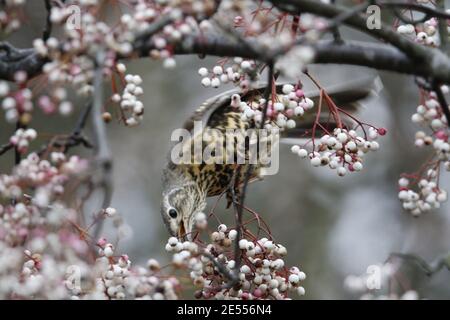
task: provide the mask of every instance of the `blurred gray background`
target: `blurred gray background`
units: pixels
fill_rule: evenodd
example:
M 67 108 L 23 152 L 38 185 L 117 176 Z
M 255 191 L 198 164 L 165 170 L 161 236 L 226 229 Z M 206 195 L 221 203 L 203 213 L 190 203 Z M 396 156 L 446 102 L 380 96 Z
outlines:
M 381 72 L 380 76 L 384 86 L 378 97 L 368 100 L 359 117 L 374 125 L 388 128 L 388 134 L 379 140 L 381 147 L 378 152 L 367 154 L 363 172 L 339 178 L 334 171 L 314 168 L 307 162 L 292 154 L 289 146 L 281 146 L 279 173 L 249 187 L 246 204 L 260 213 L 269 225 L 276 241 L 286 246 L 288 250 L 287 264 L 298 266 L 308 274 L 304 284 L 307 299 L 336 299 L 359 298 L 344 289 L 344 279 L 348 274 L 365 274 L 367 266 L 385 261 L 391 252 L 405 252 L 418 254 L 428 261 L 450 250 L 449 207 L 447 202 L 440 210 L 415 218 L 404 212 L 397 197 L 397 181 L 400 173 L 416 171 L 429 153 L 414 148 L 414 133 L 418 128 L 409 121 L 418 103 L 418 93 L 412 79 L 399 75 Z M 170 257 L 163 249 L 168 236 L 160 218 L 159 208 L 161 189 L 161 173 L 170 144 L 170 135 L 173 129 L 180 127 L 188 115 L 207 98 L 224 90 L 202 87 L 197 71 L 200 66 L 212 67 L 217 59 L 209 58 L 202 60 L 195 56 L 177 57 L 177 68 L 173 70 L 163 69 L 160 62 L 143 59 L 127 63 L 128 72 L 141 75 L 144 81 L 145 119 L 139 127 L 127 128 L 114 122 L 107 126 L 114 159 L 114 195 L 112 205 L 117 208 L 132 231 L 120 244 L 120 249 L 129 254 L 133 263 L 144 263 L 148 257 L 155 257 L 167 262 Z M 368 69 L 329 65 L 311 67 L 311 73 L 325 85 L 340 83 L 374 73 Z M 424 298 L 450 298 L 450 272 L 442 271 L 431 278 L 417 276 L 412 286 Z M 35 146 L 42 145 L 53 133 L 66 133 L 76 120 L 77 113 L 66 119 L 59 116 L 43 117 L 36 107 L 33 127 L 42 133 Z M 29 47 L 32 38 L 40 36 L 42 7 L 33 1 L 29 13 L 32 18 L 27 22 L 26 31 L 13 37 L 11 41 L 17 46 Z M 15 129 L 3 122 L 0 126 L 0 142 L 4 142 Z M 10 171 L 12 160 L 11 155 L 0 157 L 0 173 Z M 444 173 L 441 178 L 442 188 L 450 189 L 449 177 Z M 225 201 L 219 205 L 219 216 L 229 216 L 233 211 L 224 211 Z M 111 225 L 106 225 L 105 235 L 111 232 Z M 349 37 L 360 38 L 353 33 L 345 31 Z

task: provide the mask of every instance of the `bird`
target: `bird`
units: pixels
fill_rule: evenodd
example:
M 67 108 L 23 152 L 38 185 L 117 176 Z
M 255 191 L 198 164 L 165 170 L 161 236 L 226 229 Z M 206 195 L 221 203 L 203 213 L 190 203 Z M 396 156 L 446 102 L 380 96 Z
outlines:
M 226 193 L 228 201 L 227 207 L 233 201 L 240 200 L 240 188 L 244 181 L 248 163 L 248 154 L 244 164 L 230 163 L 207 163 L 203 160 L 197 163 L 193 161 L 186 163 L 175 163 L 169 155 L 162 177 L 161 217 L 170 235 L 182 239 L 191 239 L 196 216 L 206 208 L 206 198 L 221 195 Z M 201 121 L 204 125 L 201 132 L 195 133 L 205 140 L 210 141 L 216 138 L 215 134 L 222 134 L 231 129 L 243 132 L 256 124 L 242 118 L 242 112 L 237 108 L 231 105 L 232 99 L 236 98 L 238 93 L 240 101 L 248 102 L 262 97 L 267 85 L 262 85 L 241 94 L 237 89 L 224 92 L 205 101 L 185 122 L 183 128 L 189 132 L 193 132 L 195 121 Z M 349 112 L 354 112 L 358 109 L 361 100 L 366 98 L 376 91 L 374 78 L 367 78 L 328 88 L 326 91 L 336 105 Z M 311 129 L 315 115 L 312 111 L 310 116 L 303 116 L 296 120 L 296 127 L 281 132 L 282 142 L 297 143 L 302 133 Z M 260 180 L 260 176 L 264 166 L 257 163 L 250 172 L 249 182 Z M 317 104 L 319 99 L 319 91 L 304 94 Z M 188 139 L 180 144 L 182 149 L 191 150 L 193 139 Z M 284 84 L 275 84 L 276 91 L 272 94 L 280 95 Z M 327 115 L 326 119 L 319 120 L 329 127 L 332 123 Z M 205 143 L 201 143 L 202 148 L 205 148 Z M 244 148 L 248 148 L 247 142 Z M 217 157 L 223 157 L 223 153 Z M 189 160 L 193 160 L 193 154 Z M 244 153 L 249 151 L 244 149 Z

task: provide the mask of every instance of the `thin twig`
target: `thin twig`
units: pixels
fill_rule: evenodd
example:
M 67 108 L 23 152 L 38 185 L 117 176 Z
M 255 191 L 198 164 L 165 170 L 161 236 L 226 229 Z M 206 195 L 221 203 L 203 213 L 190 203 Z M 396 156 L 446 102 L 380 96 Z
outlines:
M 71 148 L 80 145 L 80 144 L 89 149 L 93 148 L 93 146 L 89 140 L 82 133 L 83 129 L 84 129 L 87 122 L 88 117 L 92 108 L 92 104 L 93 103 L 89 102 L 81 113 L 73 130 L 70 135 L 58 136 L 55 137 L 45 144 L 38 153 L 40 156 L 45 153 L 49 150 L 53 148 L 62 148 L 64 153 L 68 152 Z
M 449 48 L 449 41 L 448 37 L 449 37 L 447 20 L 443 18 L 439 19 L 438 20 L 438 26 L 440 42 L 440 49 L 444 52 L 448 54 Z M 437 0 L 436 3 L 436 7 L 439 11 L 444 12 L 445 12 L 445 1 L 443 0 Z
M 425 14 L 427 18 L 433 17 L 446 19 L 450 19 L 450 14 L 444 10 L 436 9 L 430 6 L 427 6 L 416 3 L 411 2 L 399 1 L 375 1 L 375 4 L 380 5 L 378 6 L 395 7 L 405 9 L 409 9 L 415 11 L 421 12 Z
M 10 143 L 6 143 L 6 144 L 0 146 L 0 155 L 2 155 L 8 151 L 14 148 L 14 145 Z
M 16 145 L 15 150 L 15 165 L 18 165 L 20 162 L 22 158 L 22 156 L 20 152 L 19 151 L 18 147 Z M 26 127 L 21 123 L 20 118 L 16 123 L 16 132 L 19 129 L 23 129 Z

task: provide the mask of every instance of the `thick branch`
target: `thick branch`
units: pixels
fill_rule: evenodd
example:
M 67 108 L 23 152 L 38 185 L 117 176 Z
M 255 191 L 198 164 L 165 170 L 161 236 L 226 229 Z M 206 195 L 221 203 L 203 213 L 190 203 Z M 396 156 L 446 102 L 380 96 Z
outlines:
M 336 43 L 332 41 L 321 41 L 311 45 L 317 52 L 313 63 L 330 63 L 363 66 L 375 69 L 390 71 L 411 75 L 432 77 L 443 83 L 450 83 L 450 73 L 445 73 L 440 70 L 436 70 L 427 64 L 419 64 L 414 62 L 406 55 L 402 52 L 388 45 L 363 42 L 347 42 L 343 44 Z M 176 54 L 197 54 L 219 56 L 238 56 L 265 61 L 266 57 L 270 57 L 270 53 L 265 52 L 256 55 L 246 49 L 246 47 L 222 37 L 210 37 L 208 38 L 189 38 L 184 41 L 174 48 Z M 141 50 L 141 55 L 147 55 L 149 47 Z M 446 59 L 446 65 L 445 69 L 450 69 L 450 60 Z
M 100 175 L 100 185 L 104 192 L 103 197 L 102 209 L 109 207 L 112 199 L 113 188 L 112 181 L 112 158 L 109 146 L 105 124 L 102 117 L 102 113 L 104 100 L 103 83 L 103 64 L 105 57 L 104 52 L 100 51 L 97 55 L 96 60 L 96 69 L 94 79 L 94 94 L 93 105 L 92 124 L 95 140 L 96 161 L 101 171 Z M 103 220 L 101 218 L 96 225 L 93 236 L 95 240 L 97 239 L 102 227 Z
M 42 72 L 42 68 L 46 61 L 46 59 L 39 55 L 33 48 L 25 49 L 18 49 L 12 46 L 6 42 L 0 42 L 0 78 L 6 80 L 13 80 L 16 73 L 20 71 L 25 71 L 30 78 Z
M 378 39 L 386 41 L 399 49 L 409 56 L 420 61 L 425 61 L 430 55 L 430 50 L 405 38 L 396 32 L 390 27 L 383 26 L 379 29 L 369 29 L 367 26 L 367 18 L 355 11 L 355 14 L 348 16 L 343 23 L 349 26 Z M 282 10 L 295 14 L 304 13 L 311 13 L 321 17 L 332 19 L 338 16 L 343 16 L 347 13 L 352 13 L 352 10 L 342 6 L 327 4 L 323 2 L 312 0 L 271 0 L 272 3 Z
M 405 9 L 409 9 L 409 10 L 421 12 L 425 14 L 426 18 L 436 17 L 437 18 L 450 19 L 450 14 L 444 10 L 440 9 L 436 9 L 430 6 L 422 5 L 421 4 L 402 1 L 376 1 L 376 4 L 385 7 L 393 7 Z

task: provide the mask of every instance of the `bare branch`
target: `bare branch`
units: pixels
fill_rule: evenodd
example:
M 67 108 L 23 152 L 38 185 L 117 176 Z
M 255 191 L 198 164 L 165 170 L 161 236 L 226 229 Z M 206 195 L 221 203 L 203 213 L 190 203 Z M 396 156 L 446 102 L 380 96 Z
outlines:
M 7 42 L 0 42 L 0 78 L 6 80 L 12 81 L 17 72 L 21 71 L 25 71 L 29 79 L 36 75 L 42 72 L 42 68 L 47 60 L 38 54 L 33 48 L 23 49 L 18 49 L 14 47 Z
M 438 26 L 439 34 L 441 45 L 441 50 L 445 52 L 448 52 L 449 48 L 449 38 L 448 40 L 449 35 L 447 27 L 447 20 L 443 18 L 438 20 Z M 445 12 L 445 2 L 442 0 L 436 0 L 436 5 L 439 10 L 440 11 Z
M 42 39 L 45 41 L 50 37 L 52 30 L 52 23 L 50 18 L 51 14 L 51 0 L 44 0 L 47 13 L 46 20 L 46 24 L 43 33 Z
M 112 158 L 107 136 L 105 123 L 102 118 L 103 103 L 104 99 L 103 84 L 103 73 L 104 51 L 97 52 L 96 63 L 96 69 L 94 81 L 94 89 L 93 112 L 91 119 L 95 140 L 95 147 L 96 153 L 95 160 L 101 171 L 100 185 L 104 193 L 103 198 L 102 209 L 109 207 L 112 199 L 113 190 L 112 181 Z M 103 220 L 101 218 L 96 225 L 93 235 L 94 239 L 97 239 L 100 232 L 101 232 Z
M 245 171 L 244 176 L 244 180 L 242 185 L 241 194 L 239 201 L 240 203 L 237 209 L 236 216 L 236 226 L 237 236 L 235 242 L 234 252 L 235 260 L 235 274 L 238 274 L 241 263 L 241 255 L 242 253 L 239 246 L 239 243 L 242 236 L 243 217 L 243 213 L 245 202 L 246 193 L 249 181 L 254 170 L 254 165 L 248 164 Z M 272 90 L 273 85 L 274 73 L 274 63 L 270 62 L 268 66 L 269 67 L 268 76 L 268 83 L 265 91 L 263 95 L 265 100 L 262 117 L 259 129 L 263 129 L 267 115 L 267 111 L 269 104 L 270 95 Z M 231 189 L 234 190 L 234 184 Z
M 14 145 L 10 143 L 6 143 L 6 144 L 0 146 L 0 155 L 2 155 L 8 151 L 14 148 Z
M 440 105 L 443 112 L 446 118 L 447 122 L 447 126 L 450 126 L 450 111 L 449 106 L 443 93 L 439 84 L 435 83 L 433 85 L 433 91 L 435 91 Z

